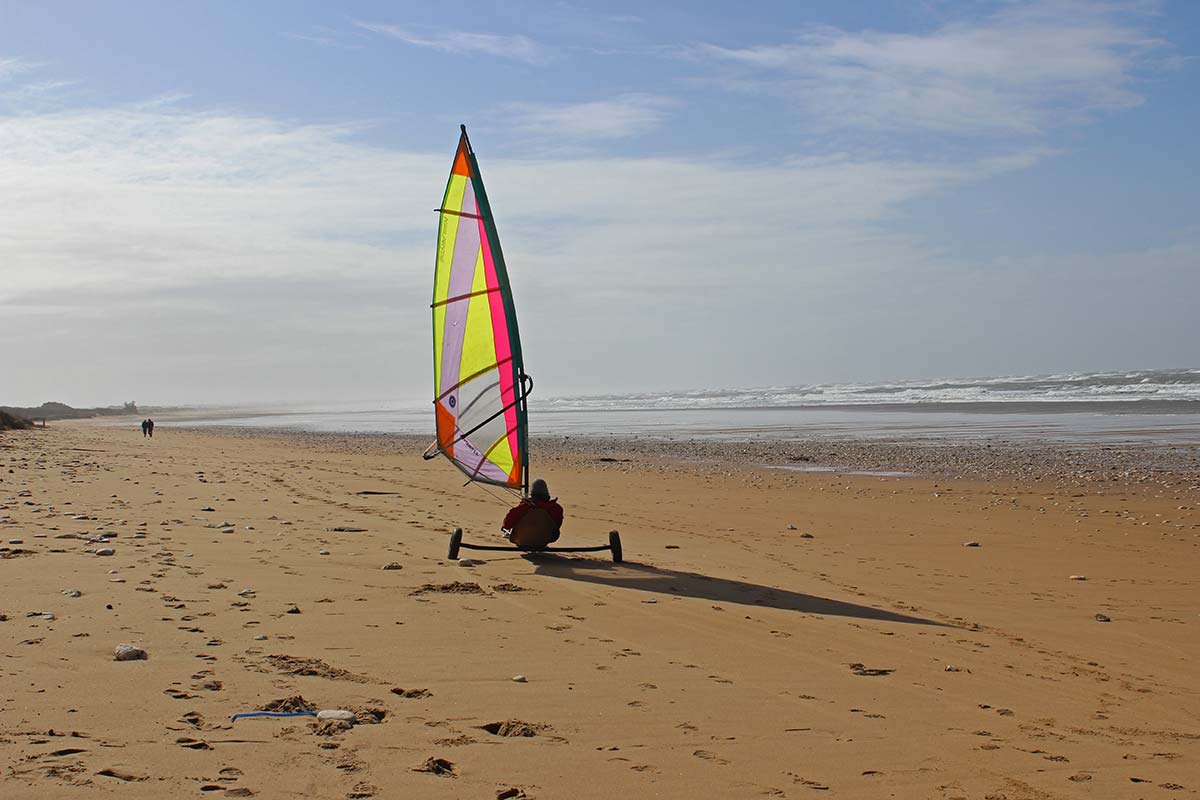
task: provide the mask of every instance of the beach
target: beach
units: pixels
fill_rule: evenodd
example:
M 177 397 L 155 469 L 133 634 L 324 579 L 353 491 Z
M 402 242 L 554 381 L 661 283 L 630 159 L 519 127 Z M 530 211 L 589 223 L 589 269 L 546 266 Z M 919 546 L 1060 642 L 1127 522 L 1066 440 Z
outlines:
M 468 542 L 498 544 L 505 493 L 470 485 L 443 460 L 422 461 L 417 437 L 179 430 L 162 421 L 151 440 L 134 429 L 81 422 L 0 434 L 0 755 L 3 798 L 131 797 L 712 798 L 1163 798 L 1200 795 L 1200 599 L 1194 574 L 1200 551 L 1200 472 L 1195 447 L 871 443 L 663 442 L 615 436 L 534 438 L 532 468 L 566 507 L 563 546 L 599 545 L 619 529 L 627 563 L 614 564 L 605 552 L 565 557 L 463 551 L 467 564 L 446 559 L 448 533 L 461 526 Z M 306 716 L 230 719 L 265 708 L 353 710 L 357 723 L 347 729 Z M 145 649 L 146 659 L 114 660 L 122 643 Z

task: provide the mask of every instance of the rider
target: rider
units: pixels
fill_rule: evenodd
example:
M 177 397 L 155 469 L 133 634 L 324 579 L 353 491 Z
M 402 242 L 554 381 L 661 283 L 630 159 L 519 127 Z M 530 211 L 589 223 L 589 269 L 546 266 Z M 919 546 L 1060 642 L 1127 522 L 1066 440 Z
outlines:
M 501 526 L 506 532 L 506 538 L 512 541 L 514 530 L 519 522 L 527 513 L 536 508 L 544 509 L 548 513 L 554 524 L 554 529 L 551 536 L 545 544 L 555 542 L 559 537 L 564 515 L 563 509 L 556 500 L 550 497 L 547 484 L 543 479 L 537 479 L 531 484 L 529 497 L 524 499 L 507 513 Z

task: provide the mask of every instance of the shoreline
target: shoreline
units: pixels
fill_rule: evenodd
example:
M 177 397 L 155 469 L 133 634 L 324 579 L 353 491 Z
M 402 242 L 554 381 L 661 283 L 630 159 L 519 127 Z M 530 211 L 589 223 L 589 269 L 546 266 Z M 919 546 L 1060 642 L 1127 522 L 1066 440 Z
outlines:
M 1134 407 L 1125 413 L 1081 412 L 1054 413 L 1022 412 L 1019 404 L 1009 404 L 999 413 L 966 413 L 931 404 L 909 407 L 718 408 L 671 410 L 557 410 L 537 413 L 533 435 L 550 438 L 576 436 L 636 438 L 663 441 L 742 442 L 775 442 L 787 445 L 810 441 L 884 441 L 926 445 L 931 443 L 998 444 L 1020 443 L 1080 446 L 1093 445 L 1200 446 L 1200 413 L 1139 414 Z M 264 428 L 274 430 L 331 433 L 380 433 L 427 436 L 430 418 L 423 410 L 374 410 L 368 411 L 281 412 L 265 415 L 215 415 L 203 419 L 188 415 L 158 418 L 191 428 Z
M 963 480 L 1029 480 L 1053 482 L 1065 486 L 1151 481 L 1200 493 L 1200 445 L 1151 444 L 987 442 L 838 439 L 823 438 L 806 441 L 713 441 L 678 438 L 671 440 L 625 434 L 579 434 L 571 436 L 535 435 L 530 437 L 531 459 L 536 468 L 540 454 L 571 459 L 579 464 L 592 463 L 601 469 L 637 461 L 693 465 L 711 464 L 754 469 L 790 470 L 820 474 L 846 474 L 924 477 Z M 402 455 L 410 451 L 418 458 L 430 441 L 430 436 L 384 433 L 340 433 L 212 425 L 191 427 L 170 425 L 170 429 L 238 438 L 297 441 L 336 448 L 341 442 L 375 443 L 381 452 Z
M 995 415 L 1018 414 L 1042 414 L 1183 415 L 1200 415 L 1200 400 L 1177 399 L 1163 400 L 1072 400 L 1050 401 L 1023 400 L 1011 401 L 929 401 L 874 403 L 797 403 L 730 405 L 713 404 L 705 405 L 660 405 L 562 408 L 536 408 L 537 413 L 571 414 L 601 412 L 609 413 L 702 412 L 823 411 L 844 412 L 991 414 Z

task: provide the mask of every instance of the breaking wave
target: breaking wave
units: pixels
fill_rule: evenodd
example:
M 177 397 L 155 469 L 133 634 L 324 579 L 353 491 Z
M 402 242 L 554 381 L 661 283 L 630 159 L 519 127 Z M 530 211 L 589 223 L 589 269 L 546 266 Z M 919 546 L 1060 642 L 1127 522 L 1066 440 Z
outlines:
M 539 409 L 560 411 L 767 408 L 955 404 L 1108 403 L 1138 401 L 1185 406 L 1193 402 L 1200 404 L 1200 369 L 1170 369 L 923 381 L 906 381 L 871 384 L 827 384 L 715 390 L 695 390 L 538 398 L 534 404 Z

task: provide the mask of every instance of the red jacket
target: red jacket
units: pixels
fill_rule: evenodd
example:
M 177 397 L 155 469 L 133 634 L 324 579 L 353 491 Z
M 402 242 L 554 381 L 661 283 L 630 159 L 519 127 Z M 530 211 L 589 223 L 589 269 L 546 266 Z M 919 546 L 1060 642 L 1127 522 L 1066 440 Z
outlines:
M 547 510 L 557 526 L 561 526 L 564 516 L 563 508 L 554 500 L 541 500 L 525 499 L 518 505 L 510 510 L 505 517 L 501 527 L 507 530 L 512 530 L 524 515 L 533 508 L 541 508 Z

